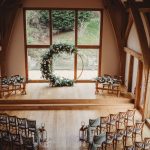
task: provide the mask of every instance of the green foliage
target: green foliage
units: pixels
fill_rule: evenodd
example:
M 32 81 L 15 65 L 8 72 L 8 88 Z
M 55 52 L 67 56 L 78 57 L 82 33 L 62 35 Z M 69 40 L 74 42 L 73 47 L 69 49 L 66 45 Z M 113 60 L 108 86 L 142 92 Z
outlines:
M 55 10 L 53 11 L 52 12 L 53 28 L 54 29 L 60 31 L 69 31 L 74 30 L 75 20 L 75 12 L 73 11 L 67 10 L 63 11 L 65 10 L 61 11 L 63 10 Z M 91 12 L 87 11 L 82 11 L 77 15 L 79 15 L 78 18 L 78 24 L 80 27 L 81 23 L 81 22 L 85 22 L 89 20 L 91 17 Z
M 74 30 L 75 15 L 75 11 L 67 10 L 53 10 L 52 13 L 53 29 L 59 31 L 69 31 Z M 39 26 L 44 28 L 49 26 L 49 11 L 45 10 L 30 10 L 27 14 L 27 23 L 29 23 L 30 27 L 39 28 Z M 78 14 L 78 25 L 80 26 L 82 22 L 84 22 L 89 21 L 92 16 L 92 13 L 89 11 L 80 11 Z
M 51 44 L 49 51 L 45 54 L 42 56 L 41 67 L 40 69 L 42 73 L 42 77 L 48 80 L 49 80 L 52 85 L 53 86 L 57 87 L 64 86 L 72 86 L 74 82 L 72 82 L 74 81 L 66 78 L 62 78 L 58 77 L 53 74 L 53 58 L 55 55 L 59 56 L 59 54 L 64 53 L 70 54 L 71 55 L 73 53 L 77 53 L 77 49 L 74 46 L 65 44 L 53 44 L 52 46 Z

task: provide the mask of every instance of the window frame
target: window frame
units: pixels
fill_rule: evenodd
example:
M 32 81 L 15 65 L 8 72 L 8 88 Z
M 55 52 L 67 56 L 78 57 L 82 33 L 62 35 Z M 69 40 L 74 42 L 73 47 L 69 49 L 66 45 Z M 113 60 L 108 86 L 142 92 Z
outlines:
M 83 8 L 46 8 L 48 7 L 44 8 L 45 7 L 40 8 L 30 7 L 31 8 L 25 7 L 23 9 L 23 15 L 24 33 L 24 40 L 25 58 L 25 67 L 26 77 L 26 81 L 32 83 L 36 82 L 38 83 L 49 82 L 46 80 L 29 80 L 28 67 L 28 54 L 27 49 L 30 48 L 49 48 L 49 47 L 52 43 L 52 26 L 51 11 L 54 10 L 70 10 L 75 11 L 75 47 L 79 49 L 99 49 L 99 56 L 98 65 L 98 74 L 96 75 L 100 76 L 101 74 L 101 70 L 102 52 L 102 42 L 103 36 L 102 38 L 103 32 L 103 9 L 99 9 Z M 26 11 L 28 11 L 29 10 L 48 10 L 49 12 L 49 29 L 50 39 L 50 45 L 35 45 L 27 44 L 26 20 Z M 99 45 L 78 45 L 78 11 L 99 11 L 100 13 L 100 26 L 99 41 Z M 75 53 L 74 58 L 74 78 L 75 82 L 86 83 L 94 82 L 95 81 L 89 80 L 77 80 L 77 56 Z

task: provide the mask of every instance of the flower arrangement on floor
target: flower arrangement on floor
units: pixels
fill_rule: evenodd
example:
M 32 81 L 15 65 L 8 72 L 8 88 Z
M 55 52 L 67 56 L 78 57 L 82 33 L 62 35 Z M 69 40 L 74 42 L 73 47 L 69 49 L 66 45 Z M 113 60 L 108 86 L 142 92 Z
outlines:
M 50 84 L 54 87 L 69 86 L 73 86 L 74 82 L 74 80 L 71 80 L 63 77 L 59 77 L 53 74 L 53 59 L 55 55 L 58 55 L 58 58 L 60 54 L 64 53 L 71 54 L 69 55 L 77 53 L 77 49 L 74 46 L 66 44 L 53 44 L 52 46 L 51 44 L 49 51 L 45 54 L 42 57 L 41 66 L 40 71 L 41 69 L 42 76 L 44 79 L 49 80 Z
M 18 75 L 13 75 L 15 76 L 7 77 L 3 77 L 0 82 L 1 82 L 2 85 L 7 85 L 5 84 L 9 85 L 12 84 L 21 83 L 25 82 L 25 80 L 22 76 Z

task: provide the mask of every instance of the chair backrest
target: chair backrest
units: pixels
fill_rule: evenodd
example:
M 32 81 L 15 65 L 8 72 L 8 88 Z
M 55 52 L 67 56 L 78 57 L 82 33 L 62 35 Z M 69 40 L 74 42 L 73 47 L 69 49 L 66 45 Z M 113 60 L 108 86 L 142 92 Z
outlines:
M 36 121 L 34 120 L 28 120 L 27 118 L 27 127 L 29 131 L 32 130 L 32 131 L 35 130 L 36 132 Z
M 117 121 L 118 117 L 118 114 L 110 114 L 110 122 Z
M 106 141 L 110 143 L 113 142 L 113 141 L 115 137 L 115 132 L 106 132 Z
M 9 125 L 16 125 L 17 123 L 17 117 L 15 116 L 8 116 Z
M 34 149 L 33 137 L 26 137 L 22 136 L 23 147 L 24 146 L 26 148 L 30 147 Z
M 6 76 L 2 76 L 4 77 L 0 77 L 0 85 L 7 85 L 8 84 L 8 80 Z
M 106 117 L 100 117 L 100 122 L 101 124 L 105 124 L 109 122 L 109 116 L 104 116 Z
M 126 128 L 126 132 L 125 132 L 127 136 L 128 133 L 128 135 L 133 133 L 134 129 L 134 126 L 132 125 L 127 125 Z
M 135 124 L 135 128 L 138 129 L 143 130 L 144 124 L 144 122 L 136 122 Z
M 7 142 L 11 141 L 10 137 L 10 133 L 7 131 L 1 131 L 1 135 L 2 141 L 9 141 Z
M 118 117 L 118 119 L 125 119 L 127 114 L 126 112 L 119 112 Z
M 117 129 L 117 133 L 116 131 L 117 135 L 122 136 L 124 135 L 125 130 L 123 129 Z
M 100 123 L 100 118 L 96 118 L 98 119 L 89 119 L 89 126 L 92 127 L 97 127 Z
M 150 148 L 150 137 L 146 137 L 145 139 L 144 137 L 144 147 L 148 148 L 149 150 Z
M 0 124 L 3 123 L 8 123 L 8 115 L 5 113 L 1 114 L 0 115 Z
M 129 109 L 127 112 L 127 118 L 133 118 L 135 115 L 135 111 L 137 110 L 133 109 Z
M 25 118 L 17 118 L 18 127 L 22 127 L 26 128 L 27 124 L 26 126 L 27 119 Z
M 12 143 L 16 143 L 21 144 L 21 139 L 20 134 L 10 134 Z

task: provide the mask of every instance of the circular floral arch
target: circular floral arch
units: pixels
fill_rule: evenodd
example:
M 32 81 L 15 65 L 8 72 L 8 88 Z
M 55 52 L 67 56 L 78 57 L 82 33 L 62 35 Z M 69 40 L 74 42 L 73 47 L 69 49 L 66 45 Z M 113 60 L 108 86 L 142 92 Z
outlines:
M 65 44 L 53 44 L 52 46 L 51 44 L 49 51 L 45 54 L 42 56 L 41 66 L 40 71 L 41 69 L 42 76 L 44 79 L 49 80 L 51 85 L 55 87 L 68 86 L 72 86 L 74 84 L 74 80 L 71 80 L 63 77 L 59 77 L 53 74 L 53 59 L 55 55 L 58 55 L 64 53 L 70 54 L 74 54 L 77 53 L 77 49 L 74 46 Z

